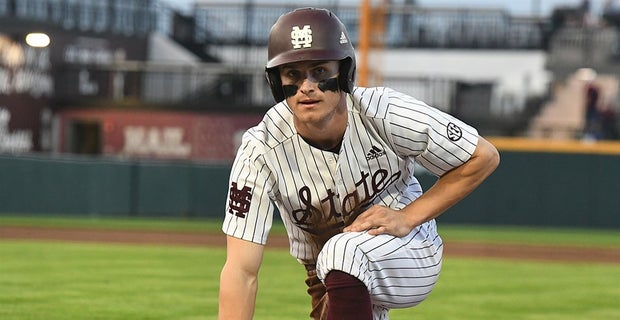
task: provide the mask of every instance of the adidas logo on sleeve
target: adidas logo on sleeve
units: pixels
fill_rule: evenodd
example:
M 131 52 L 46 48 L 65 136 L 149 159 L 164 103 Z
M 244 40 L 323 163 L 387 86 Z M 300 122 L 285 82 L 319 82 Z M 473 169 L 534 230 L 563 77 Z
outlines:
M 366 154 L 366 160 L 369 160 L 376 159 L 386 154 L 385 151 L 373 145 L 372 149 Z

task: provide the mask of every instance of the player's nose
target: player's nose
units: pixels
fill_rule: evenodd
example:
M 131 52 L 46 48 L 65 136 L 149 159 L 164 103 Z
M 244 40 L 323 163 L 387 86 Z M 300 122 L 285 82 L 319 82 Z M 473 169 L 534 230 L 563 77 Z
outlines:
M 317 85 L 317 82 L 313 80 L 309 77 L 305 77 L 302 81 L 300 85 L 299 89 L 302 93 L 306 94 L 314 91 Z

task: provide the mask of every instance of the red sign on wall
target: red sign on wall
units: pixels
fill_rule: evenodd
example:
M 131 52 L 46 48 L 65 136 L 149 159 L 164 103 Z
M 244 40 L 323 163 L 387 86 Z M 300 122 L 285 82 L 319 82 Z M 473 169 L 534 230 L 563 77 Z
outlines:
M 218 114 L 210 114 L 183 112 L 123 111 L 90 110 L 65 110 L 60 113 L 61 128 L 59 150 L 80 153 L 81 147 L 96 146 L 96 150 L 90 149 L 89 153 L 145 158 L 229 161 L 233 160 L 244 131 L 261 121 L 262 115 Z M 75 129 L 86 127 L 90 129 Z M 93 138 L 97 141 L 88 141 Z

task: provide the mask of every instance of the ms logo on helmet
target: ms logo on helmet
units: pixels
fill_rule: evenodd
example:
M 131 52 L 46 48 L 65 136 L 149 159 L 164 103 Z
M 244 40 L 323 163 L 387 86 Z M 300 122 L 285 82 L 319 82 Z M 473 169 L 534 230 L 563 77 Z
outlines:
M 312 43 L 312 31 L 309 25 L 305 25 L 301 30 L 298 26 L 293 26 L 291 33 L 291 42 L 294 49 L 306 48 L 310 48 Z

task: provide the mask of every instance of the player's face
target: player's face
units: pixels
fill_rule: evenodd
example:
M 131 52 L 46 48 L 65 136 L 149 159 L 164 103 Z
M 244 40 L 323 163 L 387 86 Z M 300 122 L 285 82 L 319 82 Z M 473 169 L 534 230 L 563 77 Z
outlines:
M 338 83 L 339 61 L 304 61 L 284 65 L 280 67 L 280 75 L 287 103 L 291 108 L 295 116 L 296 121 L 304 123 L 323 123 L 327 122 L 339 111 L 346 110 L 342 97 L 343 93 L 339 88 Z

